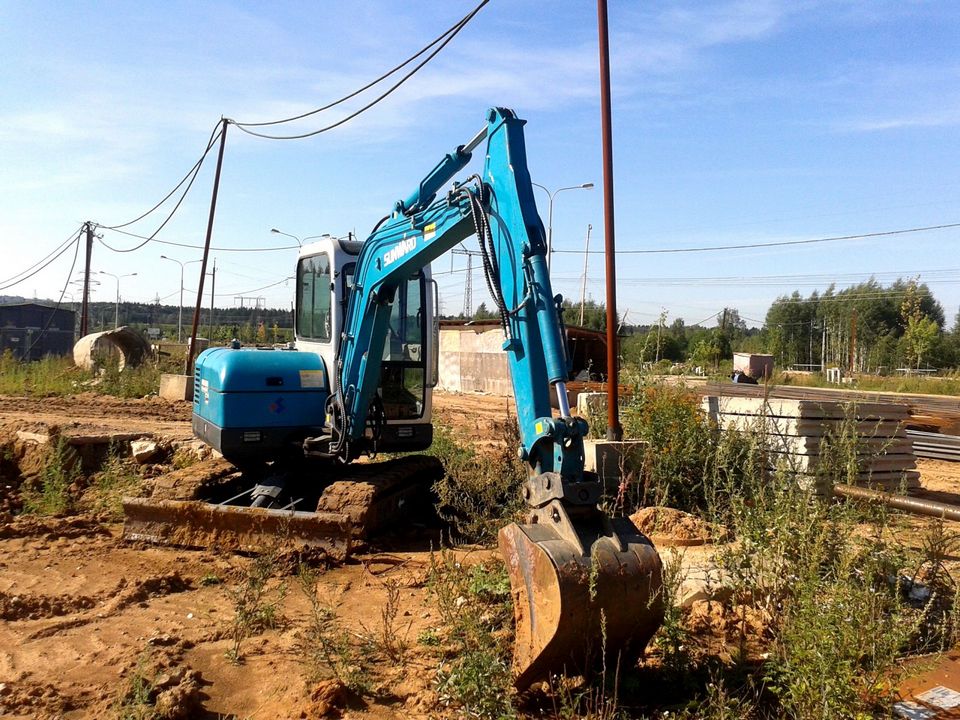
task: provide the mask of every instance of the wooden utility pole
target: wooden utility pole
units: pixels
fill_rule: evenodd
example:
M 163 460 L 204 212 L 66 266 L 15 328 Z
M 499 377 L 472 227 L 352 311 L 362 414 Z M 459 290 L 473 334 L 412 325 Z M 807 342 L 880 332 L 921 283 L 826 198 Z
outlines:
M 215 291 L 216 264 L 216 260 L 214 257 L 211 275 L 211 285 L 210 308 L 208 322 L 208 339 L 212 340 L 212 332 L 214 324 Z
M 855 370 L 856 349 L 857 333 L 857 309 L 854 307 L 852 311 L 850 323 L 850 335 L 849 358 L 849 369 L 852 374 Z
M 192 325 L 190 343 L 187 351 L 184 374 L 190 376 L 196 349 L 196 340 L 203 298 L 203 291 L 216 208 L 228 122 L 227 118 L 222 118 L 220 136 L 220 142 L 207 227 L 200 276 Z
M 94 235 L 92 222 L 88 221 L 85 224 L 86 241 L 85 262 L 81 317 L 80 330 L 80 336 L 83 337 L 89 333 L 89 290 L 92 250 Z
M 608 416 L 606 440 L 622 440 L 623 432 L 619 417 L 618 396 L 618 345 L 617 328 L 615 240 L 611 104 L 607 0 L 598 0 L 598 24 L 600 79 L 603 179 L 605 246 L 606 292 L 607 379 L 608 385 Z
M 581 298 L 579 324 L 582 328 L 584 322 L 585 304 L 585 300 L 588 269 L 589 249 L 590 239 L 592 228 L 592 224 L 588 224 L 585 243 L 584 258 L 584 264 L 581 288 Z

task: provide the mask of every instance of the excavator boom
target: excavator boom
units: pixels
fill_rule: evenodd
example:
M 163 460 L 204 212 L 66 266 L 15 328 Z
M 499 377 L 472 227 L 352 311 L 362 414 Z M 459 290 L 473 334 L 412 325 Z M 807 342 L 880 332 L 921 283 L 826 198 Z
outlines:
M 600 483 L 584 472 L 583 440 L 588 424 L 570 414 L 565 385 L 568 369 L 561 315 L 562 298 L 553 296 L 547 265 L 544 228 L 536 209 L 526 158 L 522 121 L 510 110 L 495 108 L 488 112 L 486 126 L 469 142 L 444 158 L 406 200 L 396 202 L 393 214 L 365 242 L 358 259 L 355 287 L 348 307 L 339 363 L 339 389 L 334 404 L 342 425 L 333 432 L 345 445 L 362 438 L 379 379 L 379 355 L 367 351 L 384 345 L 391 303 L 400 283 L 474 233 L 481 247 L 484 275 L 503 327 L 521 437 L 519 452 L 529 467 L 530 477 L 523 491 L 530 510 L 525 525 L 512 524 L 500 531 L 499 542 L 510 575 L 516 619 L 514 667 L 518 689 L 557 671 L 582 671 L 602 656 L 642 650 L 662 620 L 660 556 L 627 519 L 611 519 L 599 510 Z M 455 183 L 445 198 L 434 200 L 439 189 L 468 164 L 472 150 L 486 139 L 484 172 L 467 183 Z M 561 417 L 553 417 L 549 393 L 556 392 Z

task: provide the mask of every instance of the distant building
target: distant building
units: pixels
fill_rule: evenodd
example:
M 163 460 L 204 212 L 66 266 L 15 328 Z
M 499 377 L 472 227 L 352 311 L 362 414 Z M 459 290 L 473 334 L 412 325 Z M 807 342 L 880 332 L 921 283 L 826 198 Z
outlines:
M 39 359 L 47 355 L 71 355 L 75 339 L 75 312 L 69 309 L 31 302 L 0 305 L 0 353 L 11 351 L 16 358 L 31 360 Z

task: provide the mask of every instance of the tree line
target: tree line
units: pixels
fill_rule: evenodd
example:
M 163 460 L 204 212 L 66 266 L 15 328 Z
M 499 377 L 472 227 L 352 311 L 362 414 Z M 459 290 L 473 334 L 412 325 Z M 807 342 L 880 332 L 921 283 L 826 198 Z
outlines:
M 916 370 L 949 368 L 960 366 L 960 310 L 953 319 L 952 330 L 947 328 L 947 315 L 926 284 L 916 279 L 899 279 L 887 286 L 873 279 L 838 291 L 832 284 L 825 292 L 814 291 L 805 297 L 798 291 L 779 296 L 768 309 L 762 327 L 749 327 L 736 308 L 723 308 L 716 314 L 716 327 L 688 326 L 679 318 L 670 321 L 666 310 L 654 324 L 631 325 L 620 318 L 621 354 L 626 363 L 642 364 L 667 360 L 714 367 L 731 358 L 733 352 L 770 353 L 779 368 L 816 369 L 823 367 L 838 367 L 857 372 L 883 373 L 905 368 Z M 584 305 L 582 324 L 580 305 L 565 301 L 564 322 L 602 331 L 606 328 L 605 305 L 591 301 Z M 482 303 L 472 319 L 492 319 L 497 316 Z

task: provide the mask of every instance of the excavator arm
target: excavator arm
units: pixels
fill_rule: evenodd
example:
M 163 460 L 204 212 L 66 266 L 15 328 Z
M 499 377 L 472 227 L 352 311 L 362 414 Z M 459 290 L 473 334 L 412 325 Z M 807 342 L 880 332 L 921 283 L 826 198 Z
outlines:
M 351 444 L 362 440 L 376 411 L 381 359 L 391 308 L 399 285 L 474 233 L 480 242 L 485 278 L 502 323 L 521 436 L 520 454 L 531 470 L 523 491 L 529 510 L 526 525 L 512 524 L 500 531 L 500 545 L 511 579 L 516 619 L 515 674 L 520 689 L 556 671 L 583 671 L 602 656 L 642 650 L 662 619 L 660 560 L 652 545 L 625 519 L 612 519 L 598 508 L 602 488 L 596 477 L 585 474 L 583 441 L 588 423 L 570 414 L 565 385 L 567 366 L 559 297 L 553 297 L 547 265 L 544 227 L 537 213 L 526 159 L 523 124 L 510 110 L 495 108 L 488 112 L 486 125 L 470 142 L 444 157 L 407 199 L 397 202 L 391 215 L 376 228 L 360 251 L 340 345 L 337 370 L 338 386 L 328 404 L 332 452 L 349 461 Z M 475 149 L 486 139 L 484 173 L 454 184 L 439 200 L 436 194 L 468 164 Z M 561 417 L 553 417 L 549 393 L 556 391 Z

